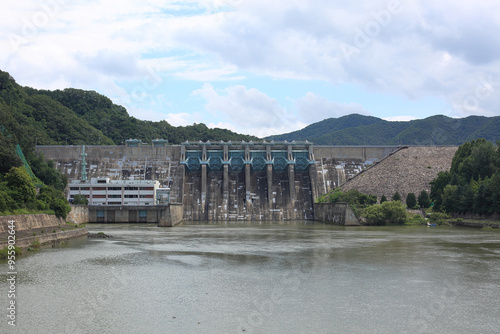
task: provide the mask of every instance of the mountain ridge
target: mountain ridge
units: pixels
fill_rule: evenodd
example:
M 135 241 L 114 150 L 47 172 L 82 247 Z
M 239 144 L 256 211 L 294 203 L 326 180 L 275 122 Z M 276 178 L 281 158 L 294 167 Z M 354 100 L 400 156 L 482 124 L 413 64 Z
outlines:
M 336 118 L 330 118 L 310 125 L 300 130 L 284 134 L 266 137 L 267 140 L 307 140 L 317 145 L 413 145 L 422 146 L 445 145 L 459 145 L 471 140 L 479 138 L 484 138 L 490 141 L 500 140 L 500 117 L 470 116 L 463 118 L 453 118 L 443 115 L 435 115 L 422 119 L 407 121 L 388 121 L 376 117 L 352 114 Z

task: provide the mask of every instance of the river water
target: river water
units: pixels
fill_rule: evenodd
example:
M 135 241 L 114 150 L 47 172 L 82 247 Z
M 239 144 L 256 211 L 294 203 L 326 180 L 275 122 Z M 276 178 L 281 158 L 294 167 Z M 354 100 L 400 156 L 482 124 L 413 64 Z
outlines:
M 404 227 L 339 227 L 310 222 L 272 223 L 241 223 L 222 224 L 186 224 L 173 228 L 159 228 L 154 225 L 138 224 L 89 225 L 89 231 L 109 233 L 114 238 L 101 240 L 81 238 L 70 241 L 67 246 L 45 249 L 17 260 L 18 282 L 16 288 L 16 328 L 7 325 L 6 310 L 7 301 L 6 264 L 2 264 L 0 290 L 5 314 L 0 325 L 0 333 L 391 333 L 500 333 L 500 231 L 491 229 Z

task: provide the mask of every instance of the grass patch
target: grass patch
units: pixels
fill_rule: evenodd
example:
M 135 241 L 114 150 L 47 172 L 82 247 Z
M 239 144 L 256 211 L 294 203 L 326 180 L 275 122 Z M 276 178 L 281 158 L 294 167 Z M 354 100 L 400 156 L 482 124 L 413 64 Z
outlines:
M 52 210 L 32 210 L 24 208 L 23 209 L 19 209 L 11 211 L 6 211 L 0 212 L 0 216 L 19 215 L 23 215 L 42 214 L 55 215 L 55 212 Z
M 9 251 L 8 246 L 5 246 L 4 248 L 0 250 L 0 259 L 7 259 L 9 255 Z M 15 255 L 19 255 L 23 253 L 22 252 L 21 248 L 14 246 Z

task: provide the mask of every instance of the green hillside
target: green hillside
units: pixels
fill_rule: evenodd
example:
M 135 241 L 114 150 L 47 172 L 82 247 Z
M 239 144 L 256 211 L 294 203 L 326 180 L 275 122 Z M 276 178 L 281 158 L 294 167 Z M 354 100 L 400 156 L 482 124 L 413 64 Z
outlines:
M 175 127 L 164 121 L 156 122 L 140 120 L 130 116 L 124 107 L 112 103 L 110 99 L 93 91 L 87 91 L 76 89 L 70 89 L 51 91 L 35 89 L 18 85 L 8 73 L 0 71 L 0 125 L 4 130 L 1 135 L 2 142 L 7 141 L 6 133 L 10 135 L 9 140 L 15 143 L 19 142 L 23 150 L 32 148 L 35 144 L 42 145 L 105 145 L 122 144 L 126 139 L 133 138 L 140 139 L 147 143 L 156 138 L 168 139 L 170 143 L 177 144 L 187 140 L 194 141 L 202 140 L 221 141 L 257 140 L 256 137 L 238 134 L 225 129 L 209 129 L 205 124 L 199 124 L 183 127 Z
M 354 114 L 335 119 L 331 118 L 312 124 L 301 130 L 281 135 L 273 136 L 266 138 L 273 140 L 307 140 L 317 145 L 441 145 L 459 145 L 474 139 L 483 138 L 493 142 L 500 139 L 500 117 L 494 117 L 470 116 L 466 118 L 458 119 L 451 118 L 441 115 L 432 116 L 425 119 L 402 122 L 390 122 L 374 117 Z

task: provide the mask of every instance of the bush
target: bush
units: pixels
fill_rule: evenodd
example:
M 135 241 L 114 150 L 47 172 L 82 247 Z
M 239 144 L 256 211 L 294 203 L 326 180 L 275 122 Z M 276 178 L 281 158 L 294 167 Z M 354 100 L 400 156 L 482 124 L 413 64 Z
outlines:
M 397 225 L 404 224 L 407 219 L 407 212 L 405 206 L 401 202 L 397 201 L 392 201 L 388 202 L 385 202 L 381 204 L 372 205 L 364 209 L 362 213 L 362 217 L 366 220 L 367 224 L 372 225 L 384 225 L 388 224 L 393 225 Z
M 380 204 L 381 204 L 388 201 L 387 197 L 384 195 L 383 194 L 380 200 Z
M 395 201 L 401 201 L 402 199 L 400 194 L 398 193 L 400 192 L 397 192 L 393 195 L 392 200 Z
M 0 250 L 0 259 L 7 259 L 9 255 L 9 251 L 8 246 L 5 246 L 4 248 Z M 14 246 L 15 255 L 19 255 L 23 253 L 22 252 L 21 248 Z
M 51 204 L 51 209 L 53 209 L 57 218 L 58 217 L 65 219 L 66 218 L 68 213 L 71 211 L 71 207 L 69 205 L 65 200 L 61 199 L 56 199 L 52 205 Z
M 450 216 L 444 213 L 439 212 L 435 212 L 430 215 L 429 220 L 430 222 L 438 225 L 442 225 L 445 221 L 445 220 L 450 218 Z
M 40 248 L 41 244 L 38 238 L 36 239 L 33 241 L 32 240 L 31 247 L 35 249 L 36 249 Z
M 407 222 L 412 225 L 426 225 L 427 222 L 426 221 L 421 215 L 417 214 L 410 214 L 408 219 Z

